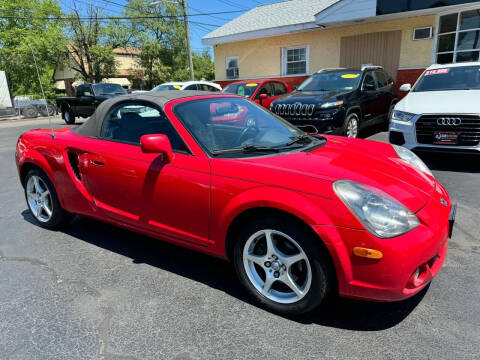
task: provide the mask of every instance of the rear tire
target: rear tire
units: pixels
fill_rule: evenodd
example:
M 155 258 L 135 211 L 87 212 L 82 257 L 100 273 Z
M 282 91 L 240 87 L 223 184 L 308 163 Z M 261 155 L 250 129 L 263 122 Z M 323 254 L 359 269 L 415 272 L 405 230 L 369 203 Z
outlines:
M 63 209 L 60 204 L 56 191 L 52 183 L 46 174 L 42 171 L 38 169 L 32 169 L 26 174 L 24 181 L 24 187 L 27 204 L 30 212 L 40 226 L 48 229 L 55 230 L 68 223 L 71 219 L 72 215 Z
M 345 120 L 343 128 L 343 133 L 342 131 L 343 136 L 353 138 L 358 138 L 360 130 L 360 121 L 358 115 L 354 113 L 350 113 Z
M 334 281 L 328 256 L 318 242 L 321 241 L 304 226 L 287 217 L 269 216 L 252 220 L 243 226 L 238 235 L 234 248 L 234 264 L 238 278 L 249 294 L 263 307 L 273 312 L 285 315 L 299 315 L 310 311 L 318 307 L 331 291 Z
M 75 124 L 75 117 L 73 113 L 69 108 L 68 110 L 64 111 L 63 116 L 66 123 L 67 124 L 71 125 Z

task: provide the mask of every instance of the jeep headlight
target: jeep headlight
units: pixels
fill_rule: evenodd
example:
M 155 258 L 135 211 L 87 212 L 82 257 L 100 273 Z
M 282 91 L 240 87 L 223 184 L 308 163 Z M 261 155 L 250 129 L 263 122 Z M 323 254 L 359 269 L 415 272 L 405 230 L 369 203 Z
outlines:
M 392 145 L 397 154 L 401 159 L 433 177 L 434 176 L 428 167 L 416 154 L 409 150 L 404 147 L 396 145 Z
M 380 238 L 392 238 L 406 233 L 412 230 L 418 226 L 420 222 L 416 215 L 396 200 L 387 194 L 373 187 L 348 180 L 339 180 L 334 183 L 333 187 L 335 192 L 353 214 L 365 227 L 372 234 Z
M 395 121 L 406 122 L 410 122 L 412 119 L 416 114 L 406 112 L 395 110 L 393 110 L 391 118 L 391 120 Z
M 324 103 L 320 106 L 323 110 L 324 109 L 338 107 L 344 104 L 344 101 L 338 101 L 334 102 L 330 102 Z

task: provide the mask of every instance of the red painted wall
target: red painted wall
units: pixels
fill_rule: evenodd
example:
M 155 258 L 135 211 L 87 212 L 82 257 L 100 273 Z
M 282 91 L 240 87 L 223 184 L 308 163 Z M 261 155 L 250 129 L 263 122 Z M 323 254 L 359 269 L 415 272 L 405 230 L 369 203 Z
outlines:
M 397 76 L 397 80 L 396 84 L 397 86 L 397 90 L 398 90 L 400 86 L 406 83 L 409 83 L 413 85 L 418 79 L 425 69 L 410 69 L 406 70 L 398 70 Z M 406 93 L 400 92 L 398 92 L 398 98 L 400 99 L 406 96 Z

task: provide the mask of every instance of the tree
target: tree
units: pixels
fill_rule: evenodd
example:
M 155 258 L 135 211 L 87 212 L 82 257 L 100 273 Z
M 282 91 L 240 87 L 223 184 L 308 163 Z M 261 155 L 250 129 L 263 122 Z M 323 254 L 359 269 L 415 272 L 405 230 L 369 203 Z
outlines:
M 38 64 L 43 86 L 48 98 L 53 96 L 53 76 L 58 58 L 64 49 L 66 41 L 60 25 L 57 19 L 62 15 L 61 10 L 56 0 L 0 0 L 0 70 L 4 70 L 9 74 L 13 95 L 41 95 L 41 91 L 34 65 L 30 46 L 34 51 Z
M 74 2 L 75 7 L 72 12 L 68 17 L 67 23 L 68 35 L 70 41 L 68 45 L 68 57 L 67 62 L 70 62 L 71 68 L 79 73 L 83 80 L 90 82 L 101 82 L 103 78 L 114 76 L 116 72 L 117 64 L 112 46 L 108 42 L 108 30 L 102 21 L 99 9 L 91 5 L 88 5 L 87 16 L 81 16 L 80 11 Z
M 209 51 L 205 49 L 204 51 L 199 53 L 194 51 L 193 55 L 193 64 L 195 74 L 195 78 L 199 79 L 212 80 L 215 78 L 215 71 L 213 62 Z
M 154 7 L 150 6 L 151 0 L 129 0 L 123 13 L 123 17 L 141 17 L 141 19 L 115 23 L 117 38 L 114 42 L 136 47 L 141 51 L 138 62 L 139 68 L 145 78 L 148 87 L 153 87 L 163 82 L 174 80 L 178 81 L 189 79 L 188 66 L 188 60 L 185 42 L 185 31 L 182 16 L 182 11 L 178 3 L 171 1 L 163 0 Z M 205 62 L 203 55 L 198 56 L 199 65 Z M 198 73 L 203 77 L 205 72 Z

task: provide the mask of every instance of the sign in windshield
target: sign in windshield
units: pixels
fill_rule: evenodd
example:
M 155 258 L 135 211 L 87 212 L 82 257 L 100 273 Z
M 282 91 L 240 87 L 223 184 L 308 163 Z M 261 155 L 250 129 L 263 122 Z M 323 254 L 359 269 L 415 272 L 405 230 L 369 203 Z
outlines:
M 437 91 L 462 90 L 480 90 L 480 66 L 463 66 L 459 67 L 448 67 L 426 71 L 421 78 L 413 90 L 414 92 Z
M 331 91 L 346 90 L 346 91 L 355 89 L 359 86 L 361 78 L 361 72 L 351 71 L 329 71 L 315 74 L 308 78 L 296 89 L 299 91 L 312 92 L 319 91 Z

